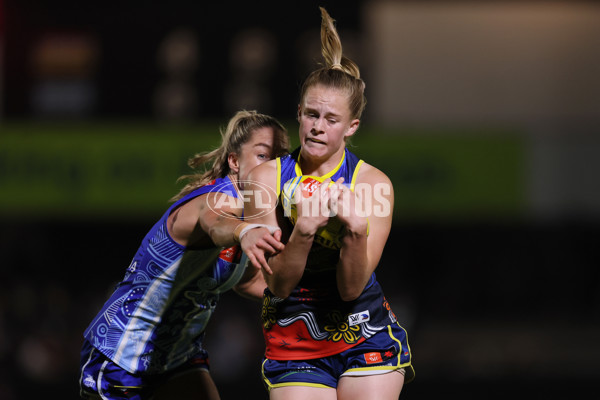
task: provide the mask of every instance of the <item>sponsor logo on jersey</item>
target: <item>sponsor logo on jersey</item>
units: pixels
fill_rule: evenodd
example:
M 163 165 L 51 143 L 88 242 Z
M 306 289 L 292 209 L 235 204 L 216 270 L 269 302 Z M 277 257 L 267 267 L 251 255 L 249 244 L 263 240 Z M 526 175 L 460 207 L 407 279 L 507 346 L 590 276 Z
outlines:
M 383 361 L 382 356 L 380 352 L 368 352 L 370 353 L 365 353 L 364 356 L 366 364 L 371 364 L 380 363 Z
M 238 245 L 228 248 L 226 248 L 222 251 L 221 252 L 219 256 L 222 260 L 232 263 L 238 263 L 240 260 L 242 253 L 240 247 Z
M 87 387 L 91 388 L 95 390 L 96 388 L 96 383 L 94 379 L 91 375 L 88 374 L 83 381 L 83 384 Z
M 370 319 L 370 315 L 368 310 L 365 310 L 365 311 L 349 315 L 348 320 L 349 325 L 352 326 L 365 322 L 369 321 Z
M 310 177 L 305 179 L 302 183 L 302 194 L 304 198 L 312 197 L 311 196 L 315 190 L 320 186 L 321 182 Z
M 373 352 L 365 353 L 364 356 L 366 364 L 372 364 L 381 363 L 389 360 L 396 356 L 397 352 L 396 352 L 395 348 L 390 348 L 389 350 L 382 352 Z M 388 365 L 388 366 L 394 363 L 388 363 L 383 365 Z

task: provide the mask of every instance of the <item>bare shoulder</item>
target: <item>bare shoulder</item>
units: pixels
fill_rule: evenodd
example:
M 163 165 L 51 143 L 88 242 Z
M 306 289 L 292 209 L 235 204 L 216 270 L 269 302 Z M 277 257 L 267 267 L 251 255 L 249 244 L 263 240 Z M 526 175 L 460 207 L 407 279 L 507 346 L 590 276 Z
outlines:
M 248 180 L 253 180 L 265 183 L 271 182 L 271 180 L 275 179 L 277 168 L 277 164 L 275 158 L 274 160 L 270 160 L 264 163 L 259 165 L 251 170 L 248 176 Z
M 377 168 L 364 162 L 358 173 L 356 181 L 355 191 L 363 201 L 363 204 L 371 210 L 369 218 L 371 237 L 378 238 L 385 242 L 390 228 L 393 215 L 394 203 L 394 189 L 391 181 L 385 173 Z M 376 235 L 375 232 L 380 232 L 383 236 Z
M 245 195 L 249 197 L 244 197 L 244 219 L 272 225 L 276 225 L 275 213 L 265 212 L 267 210 L 274 210 L 277 206 L 277 195 L 276 191 L 277 181 L 277 164 L 276 160 L 271 160 L 257 166 L 251 170 L 248 176 L 248 181 L 244 185 Z
M 377 168 L 370 164 L 364 162 L 359 171 L 357 177 L 357 183 L 361 183 L 378 184 L 378 183 L 385 184 L 392 186 L 392 182 L 386 174 Z

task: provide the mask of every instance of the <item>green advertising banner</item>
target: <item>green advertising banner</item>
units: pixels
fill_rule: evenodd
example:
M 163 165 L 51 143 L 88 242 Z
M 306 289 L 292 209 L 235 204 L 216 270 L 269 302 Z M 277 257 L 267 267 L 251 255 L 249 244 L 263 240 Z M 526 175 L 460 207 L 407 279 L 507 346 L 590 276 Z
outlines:
M 166 208 L 170 197 L 177 193 L 182 184 L 177 182 L 177 177 L 190 172 L 186 161 L 196 153 L 216 148 L 220 141 L 217 124 L 175 126 L 145 123 L 99 124 L 58 124 L 13 123 L 0 125 L 0 214 L 5 217 L 100 217 L 109 216 L 154 217 Z M 406 133 L 362 128 L 352 142 L 351 150 L 369 163 L 379 168 L 389 176 L 394 186 L 395 203 L 394 212 L 396 218 L 420 219 L 515 216 L 522 212 L 525 204 L 524 169 L 524 145 L 517 135 L 473 133 Z M 295 125 L 289 125 L 293 144 L 297 143 Z
M 523 137 L 504 133 L 491 133 L 483 131 L 463 132 L 415 132 L 408 134 L 377 134 L 360 136 L 353 141 L 357 146 L 355 151 L 365 150 L 365 158 L 388 175 L 394 184 L 395 216 L 406 219 L 467 218 L 491 218 L 518 217 L 524 212 L 526 203 L 526 157 Z

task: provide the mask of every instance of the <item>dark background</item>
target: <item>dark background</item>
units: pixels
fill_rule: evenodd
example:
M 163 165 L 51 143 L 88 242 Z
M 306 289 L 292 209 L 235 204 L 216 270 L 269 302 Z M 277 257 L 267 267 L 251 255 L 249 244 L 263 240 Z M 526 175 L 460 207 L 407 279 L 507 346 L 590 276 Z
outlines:
M 408 331 L 417 375 L 416 380 L 405 387 L 402 398 L 481 398 L 500 399 L 509 396 L 539 395 L 548 398 L 577 398 L 595 387 L 595 362 L 593 356 L 597 354 L 598 276 L 595 238 L 600 234 L 599 227 L 580 223 L 565 223 L 549 226 L 510 224 L 446 225 L 420 224 L 394 227 L 377 275 L 398 317 Z M 49 395 L 76 399 L 78 355 L 83 330 L 124 268 L 151 221 L 69 222 L 39 221 L 26 223 L 3 223 L 0 232 L 4 268 L 0 276 L 3 332 L 1 393 L 5 399 L 31 399 Z M 208 331 L 207 347 L 210 351 L 213 373 L 223 398 L 267 398 L 260 379 L 260 359 L 263 346 L 260 328 L 260 304 L 247 302 L 230 292 L 223 296 Z
M 184 0 L 145 2 L 113 3 L 95 0 L 83 2 L 72 0 L 49 2 L 39 0 L 25 1 L 4 0 L 5 45 L 6 49 L 5 85 L 5 115 L 10 118 L 30 118 L 35 111 L 31 107 L 30 90 L 36 83 L 36 75 L 31 65 L 31 49 L 40 36 L 48 33 L 89 35 L 95 40 L 102 58 L 94 72 L 94 82 L 98 90 L 97 106 L 85 117 L 110 118 L 147 118 L 153 115 L 152 95 L 156 84 L 164 75 L 157 63 L 158 45 L 169 33 L 178 28 L 192 28 L 199 39 L 200 62 L 193 75 L 200 102 L 196 117 L 207 118 L 218 118 L 229 115 L 223 97 L 224 88 L 232 73 L 229 50 L 233 37 L 245 29 L 260 27 L 272 32 L 277 38 L 278 65 L 266 83 L 274 100 L 270 112 L 276 115 L 288 115 L 297 105 L 297 90 L 302 79 L 309 71 L 299 63 L 297 38 L 303 31 L 319 29 L 319 4 L 329 5 L 328 11 L 344 22 L 345 29 L 359 29 L 360 0 L 327 2 L 279 1 L 242 2 L 234 1 L 199 2 Z
M 508 217 L 490 215 L 476 220 L 426 218 L 396 219 L 377 274 L 400 322 L 408 330 L 417 380 L 405 387 L 401 398 L 500 398 L 534 396 L 550 399 L 573 398 L 592 392 L 599 377 L 600 289 L 598 246 L 600 223 L 597 215 L 573 208 L 547 219 L 524 215 Z M 0 1 L 0 31 L 4 37 L 1 133 L 3 123 L 34 121 L 38 123 L 72 120 L 93 122 L 123 120 L 160 121 L 153 99 L 157 82 L 165 77 L 155 61 L 159 42 L 179 25 L 192 28 L 200 39 L 200 60 L 191 81 L 197 100 L 195 111 L 184 118 L 224 122 L 232 112 L 224 90 L 236 72 L 228 50 L 236 33 L 245 28 L 264 27 L 277 38 L 277 62 L 263 83 L 271 97 L 261 110 L 283 118 L 293 117 L 297 102 L 298 86 L 307 70 L 299 54 L 299 33 L 318 28 L 318 4 L 323 4 L 346 29 L 361 33 L 364 28 L 360 13 L 366 1 L 195 2 L 187 1 L 113 3 L 94 1 L 4 1 Z M 121 275 L 141 240 L 158 215 L 107 218 L 94 215 L 72 218 L 14 216 L 4 209 L 0 221 L 0 400 L 77 397 L 79 352 L 83 331 Z M 243 301 L 232 292 L 224 295 L 208 331 L 207 347 L 211 354 L 213 375 L 223 398 L 268 398 L 260 379 L 262 340 L 259 317 L 260 305 Z M 91 108 L 53 114 L 32 103 L 31 96 L 43 76 L 31 66 L 31 50 L 38 39 L 49 32 L 85 34 L 93 39 L 101 56 L 90 75 L 79 77 L 95 95 Z M 366 124 L 371 120 L 367 106 Z

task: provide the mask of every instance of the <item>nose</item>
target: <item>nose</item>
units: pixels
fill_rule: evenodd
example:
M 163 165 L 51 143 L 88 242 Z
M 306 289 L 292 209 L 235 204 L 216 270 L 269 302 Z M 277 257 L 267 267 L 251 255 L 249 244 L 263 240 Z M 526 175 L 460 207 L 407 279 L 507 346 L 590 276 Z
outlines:
M 316 118 L 313 125 L 313 133 L 315 134 L 319 134 L 324 132 L 323 129 L 323 124 L 324 122 L 322 118 Z

